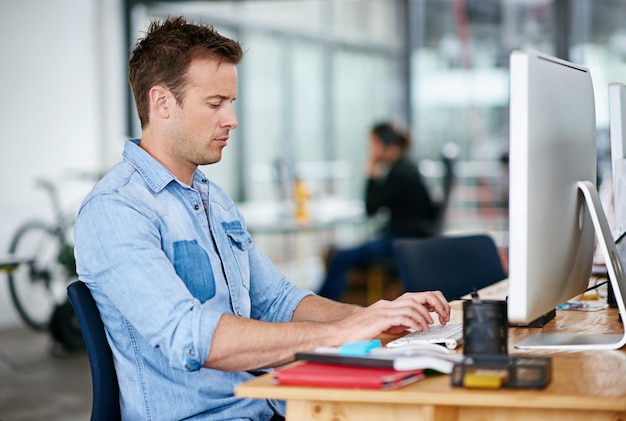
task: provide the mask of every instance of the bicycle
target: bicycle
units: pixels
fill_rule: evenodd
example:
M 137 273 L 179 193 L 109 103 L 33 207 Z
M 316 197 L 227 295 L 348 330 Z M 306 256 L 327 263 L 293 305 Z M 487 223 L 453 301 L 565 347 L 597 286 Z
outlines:
M 18 228 L 10 242 L 9 253 L 16 256 L 23 256 L 29 258 L 27 262 L 16 267 L 8 273 L 9 288 L 12 301 L 19 315 L 26 324 L 35 330 L 42 331 L 49 330 L 52 316 L 58 308 L 68 302 L 66 288 L 71 282 L 77 279 L 71 234 L 74 218 L 63 211 L 57 185 L 45 179 L 37 179 L 37 187 L 44 189 L 50 199 L 53 215 L 53 221 L 38 219 L 28 220 Z M 81 173 L 80 177 L 96 178 L 95 174 Z

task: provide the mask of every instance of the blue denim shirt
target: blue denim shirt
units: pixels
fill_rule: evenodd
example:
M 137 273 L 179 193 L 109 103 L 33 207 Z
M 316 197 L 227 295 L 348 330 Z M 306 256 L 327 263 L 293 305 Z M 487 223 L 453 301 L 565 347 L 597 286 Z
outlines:
M 194 173 L 193 188 L 181 183 L 163 166 L 138 146 L 139 139 L 126 141 L 122 161 L 105 176 L 85 199 L 79 211 L 74 232 L 77 269 L 80 279 L 88 285 L 99 308 L 113 353 L 120 389 L 120 401 L 123 418 L 133 420 L 265 420 L 271 418 L 275 409 L 284 415 L 284 402 L 234 398 L 234 387 L 254 376 L 246 372 L 226 372 L 201 367 L 211 350 L 211 341 L 221 315 L 228 314 L 271 322 L 289 322 L 298 303 L 311 292 L 292 285 L 254 245 L 242 216 L 231 199 L 198 170 Z M 246 338 L 232 338 L 241 342 Z

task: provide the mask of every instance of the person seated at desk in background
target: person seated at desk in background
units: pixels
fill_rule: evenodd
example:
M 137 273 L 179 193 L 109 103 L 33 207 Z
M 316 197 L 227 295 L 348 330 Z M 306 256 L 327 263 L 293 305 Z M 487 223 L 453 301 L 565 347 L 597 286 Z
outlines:
M 393 255 L 391 244 L 394 238 L 409 237 L 426 237 L 434 234 L 437 224 L 437 210 L 417 166 L 410 158 L 410 138 L 408 133 L 390 123 L 375 124 L 370 133 L 370 151 L 366 165 L 366 175 L 365 204 L 367 216 L 372 216 L 382 209 L 389 211 L 389 218 L 377 237 L 356 247 L 336 250 L 330 253 L 326 276 L 318 293 L 322 296 L 335 300 L 340 300 L 346 286 L 346 277 L 351 268 L 366 267 L 373 263 L 384 261 L 392 261 Z
M 75 253 L 79 278 L 87 284 L 97 304 L 108 335 L 119 383 L 122 419 L 283 420 L 286 407 L 282 401 L 242 399 L 234 396 L 235 386 L 254 377 L 260 371 L 290 362 L 296 352 L 372 338 L 383 332 L 400 333 L 405 327 L 427 331 L 434 311 L 443 324 L 449 320 L 450 306 L 439 291 L 407 293 L 392 301 L 380 301 L 366 308 L 328 300 L 291 284 L 254 244 L 239 209 L 223 190 L 201 173 L 197 166 L 219 162 L 231 131 L 239 126 L 232 106 L 237 94 L 237 66 L 243 55 L 240 44 L 217 33 L 211 26 L 190 23 L 180 16 L 152 22 L 143 38 L 134 46 L 129 63 L 129 76 L 142 128 L 141 139 L 129 139 L 124 146 L 123 159 L 94 188 L 82 203 L 75 225 Z

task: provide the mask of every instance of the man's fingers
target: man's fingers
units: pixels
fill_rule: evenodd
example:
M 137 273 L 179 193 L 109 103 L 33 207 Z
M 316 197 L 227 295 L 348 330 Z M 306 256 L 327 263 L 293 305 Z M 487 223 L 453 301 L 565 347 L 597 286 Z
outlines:
M 422 293 L 421 297 L 425 300 L 423 304 L 429 307 L 430 310 L 435 312 L 438 314 L 440 321 L 445 320 L 446 323 L 449 319 L 450 315 L 450 308 L 449 304 L 443 295 L 440 291 L 431 291 Z

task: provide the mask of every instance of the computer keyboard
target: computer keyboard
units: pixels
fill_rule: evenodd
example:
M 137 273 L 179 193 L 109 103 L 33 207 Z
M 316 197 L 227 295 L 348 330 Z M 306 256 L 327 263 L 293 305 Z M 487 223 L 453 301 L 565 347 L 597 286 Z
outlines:
M 433 343 L 442 344 L 451 349 L 455 349 L 462 340 L 463 334 L 462 329 L 464 324 L 460 323 L 448 323 L 445 325 L 431 325 L 429 331 L 425 332 L 413 332 L 389 342 L 386 346 L 389 347 L 394 347 L 417 343 Z

